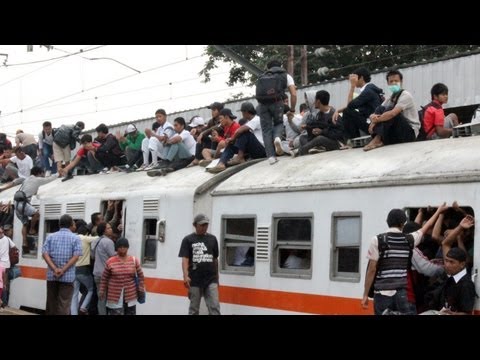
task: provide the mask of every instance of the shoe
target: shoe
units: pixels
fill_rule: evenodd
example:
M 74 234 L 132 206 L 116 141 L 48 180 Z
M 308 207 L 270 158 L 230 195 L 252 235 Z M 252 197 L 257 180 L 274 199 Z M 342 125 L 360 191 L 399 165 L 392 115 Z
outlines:
M 278 162 L 278 159 L 276 157 L 272 156 L 273 157 L 268 158 L 269 164 L 272 165 L 273 165 Z
M 217 166 L 214 167 L 206 170 L 210 173 L 215 174 L 216 174 L 221 172 L 225 170 L 225 168 Z
M 308 152 L 310 154 L 314 154 L 321 153 L 326 151 L 326 148 L 322 146 L 318 146 L 318 147 L 311 148 Z
M 145 171 L 146 167 L 148 167 L 148 164 L 143 164 L 139 167 L 138 167 L 136 171 Z
M 199 165 L 203 167 L 205 167 L 209 165 L 212 161 L 212 159 L 204 159 L 200 161 L 199 160 Z
M 289 154 L 294 158 L 298 156 L 299 156 L 299 150 L 297 149 L 293 149 L 295 150 L 291 150 Z
M 158 162 L 156 161 L 154 162 L 153 162 L 149 165 L 144 168 L 144 171 L 147 171 L 155 169 L 158 165 Z
M 51 170 L 47 170 L 46 172 L 45 170 L 45 177 L 47 177 L 51 176 Z
M 74 177 L 73 175 L 69 173 L 70 174 L 66 174 L 68 175 L 61 180 L 63 182 L 64 182 L 68 180 L 73 179 Z
M 167 172 L 165 168 L 161 168 L 163 169 L 155 169 L 147 171 L 147 176 L 153 177 L 158 176 L 166 176 L 168 172 Z
M 227 166 L 234 166 L 245 162 L 245 160 L 244 159 L 240 159 L 237 157 L 239 156 L 235 157 L 229 161 L 227 162 Z
M 280 156 L 284 154 L 284 152 L 282 148 L 281 139 L 278 137 L 277 136 L 274 140 L 275 151 L 277 156 Z

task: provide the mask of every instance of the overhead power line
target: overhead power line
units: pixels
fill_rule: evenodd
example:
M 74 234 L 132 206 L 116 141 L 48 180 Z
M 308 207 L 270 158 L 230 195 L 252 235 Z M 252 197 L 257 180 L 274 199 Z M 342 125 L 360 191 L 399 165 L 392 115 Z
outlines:
M 33 105 L 32 106 L 8 113 L 0 116 L 0 118 L 4 118 L 12 115 L 28 111 L 38 108 L 44 105 L 52 103 L 77 95 L 115 83 L 135 76 L 142 75 L 146 73 L 188 61 L 198 58 L 202 57 L 202 55 L 198 55 L 188 59 L 184 59 L 154 67 L 146 70 L 141 73 L 137 73 L 125 76 L 85 89 L 53 99 L 44 102 L 39 104 Z

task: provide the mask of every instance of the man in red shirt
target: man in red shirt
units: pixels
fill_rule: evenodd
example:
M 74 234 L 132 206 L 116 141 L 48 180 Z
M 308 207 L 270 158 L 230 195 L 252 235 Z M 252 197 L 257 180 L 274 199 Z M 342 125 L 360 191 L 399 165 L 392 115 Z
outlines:
M 456 114 L 452 113 L 447 116 L 445 116 L 442 105 L 448 103 L 448 87 L 441 83 L 436 83 L 431 90 L 431 95 L 432 101 L 425 110 L 423 125 L 424 130 L 426 134 L 426 138 L 430 140 L 442 138 L 449 138 L 452 134 L 453 128 L 460 123 Z

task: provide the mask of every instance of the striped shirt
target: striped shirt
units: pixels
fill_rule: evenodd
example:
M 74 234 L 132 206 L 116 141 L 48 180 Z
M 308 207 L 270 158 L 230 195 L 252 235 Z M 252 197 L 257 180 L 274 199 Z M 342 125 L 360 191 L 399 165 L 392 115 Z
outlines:
M 73 256 L 82 256 L 82 247 L 80 239 L 78 235 L 74 234 L 67 228 L 62 228 L 57 232 L 49 235 L 42 247 L 42 254 L 47 253 L 57 268 L 63 268 Z M 55 281 L 71 283 L 75 280 L 75 266 L 71 266 L 60 278 L 56 278 L 52 269 L 48 266 L 47 277 L 47 281 Z
M 135 282 L 135 275 L 138 274 L 139 286 L 139 290 L 144 292 L 144 275 L 139 263 L 138 259 L 128 255 L 125 260 L 117 255 L 112 257 L 107 260 L 101 280 L 100 289 L 100 298 L 104 298 L 107 293 L 107 302 L 117 304 L 119 301 L 123 291 L 124 302 L 128 303 L 137 299 L 137 290 Z

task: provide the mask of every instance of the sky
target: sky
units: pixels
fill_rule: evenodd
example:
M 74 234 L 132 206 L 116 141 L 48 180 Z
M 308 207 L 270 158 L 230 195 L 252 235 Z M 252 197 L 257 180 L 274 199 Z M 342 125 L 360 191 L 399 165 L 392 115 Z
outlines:
M 112 124 L 152 117 L 157 109 L 164 108 L 168 113 L 206 106 L 214 101 L 224 101 L 239 93 L 248 96 L 253 95 L 253 88 L 236 85 L 232 88 L 227 85 L 229 66 L 223 63 L 213 70 L 210 82 L 204 83 L 198 74 L 206 61 L 206 57 L 202 55 L 206 45 L 54 45 L 50 50 L 45 46 L 33 45 L 33 51 L 27 51 L 27 45 L 0 45 L 0 132 L 6 133 L 11 140 L 14 136 L 17 128 L 37 136 L 42 128 L 42 123 L 47 120 L 52 122 L 53 127 L 83 121 L 88 129 L 94 129 L 99 123 Z M 86 58 L 110 58 L 92 60 Z M 81 51 L 79 54 L 63 57 Z

